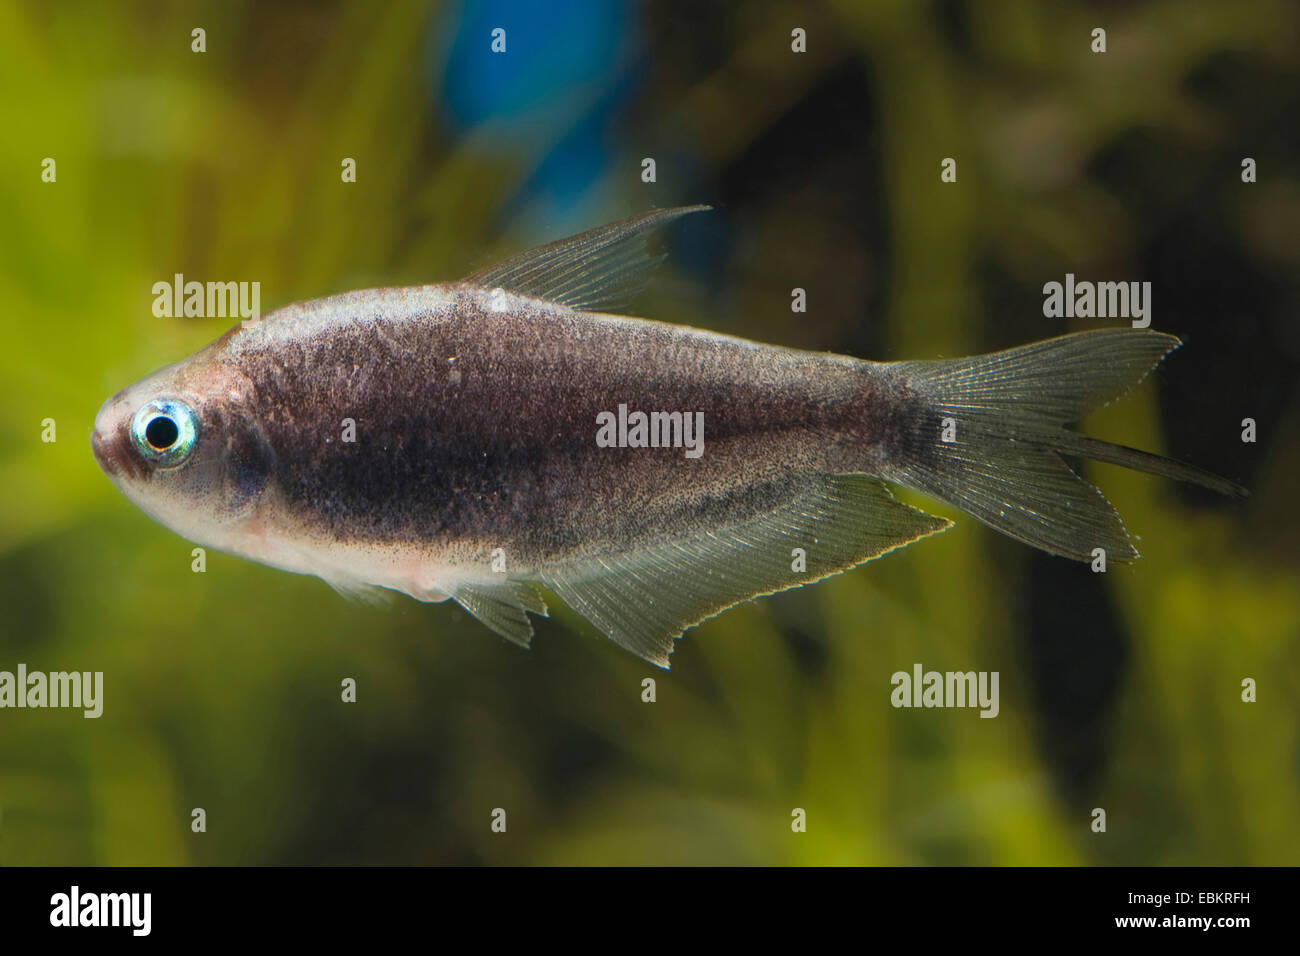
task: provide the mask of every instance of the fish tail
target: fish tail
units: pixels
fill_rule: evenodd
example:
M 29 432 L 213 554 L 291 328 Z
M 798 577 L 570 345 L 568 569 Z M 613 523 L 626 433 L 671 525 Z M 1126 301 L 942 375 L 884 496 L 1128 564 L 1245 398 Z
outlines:
M 1109 559 L 1130 560 L 1138 556 L 1117 513 L 1097 488 L 1077 475 L 1060 456 L 1091 459 L 1193 484 L 1239 499 L 1249 495 L 1243 486 L 1186 463 L 1084 436 L 1063 427 L 1134 388 L 1162 358 L 1182 344 L 1175 336 L 1142 329 L 1112 329 L 1071 334 L 1000 352 L 960 359 L 886 365 L 897 378 L 901 401 L 885 451 L 888 462 L 882 477 L 948 502 L 1004 534 L 1052 554 L 1090 562 L 1101 547 Z

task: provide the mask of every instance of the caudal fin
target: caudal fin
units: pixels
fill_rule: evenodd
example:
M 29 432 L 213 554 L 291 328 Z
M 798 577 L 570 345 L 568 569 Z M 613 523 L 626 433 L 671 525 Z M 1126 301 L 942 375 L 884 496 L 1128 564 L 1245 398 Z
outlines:
M 888 368 L 901 377 L 911 401 L 892 447 L 886 478 L 951 503 L 999 531 L 1047 552 L 1087 562 L 1100 546 L 1113 561 L 1137 558 L 1126 529 L 1114 509 L 1097 488 L 1074 473 L 1060 456 L 1067 455 L 1101 461 L 1202 486 L 1233 497 L 1246 497 L 1245 487 L 1182 462 L 1086 437 L 1062 427 L 1133 388 L 1180 341 L 1174 336 L 1148 330 L 1112 329 L 1067 335 L 988 355 L 950 360 L 895 363 Z

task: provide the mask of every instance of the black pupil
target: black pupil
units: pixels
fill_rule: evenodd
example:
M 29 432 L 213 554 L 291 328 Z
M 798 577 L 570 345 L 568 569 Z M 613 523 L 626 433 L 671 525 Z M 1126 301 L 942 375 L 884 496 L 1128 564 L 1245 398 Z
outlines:
M 179 429 L 173 420 L 163 416 L 158 416 L 147 423 L 145 430 L 145 436 L 148 443 L 155 449 L 162 450 L 170 448 L 177 440 L 179 436 Z

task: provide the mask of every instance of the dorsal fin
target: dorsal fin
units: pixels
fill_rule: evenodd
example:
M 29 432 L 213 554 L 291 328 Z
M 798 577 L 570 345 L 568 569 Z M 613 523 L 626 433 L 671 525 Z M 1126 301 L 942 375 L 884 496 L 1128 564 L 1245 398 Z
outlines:
M 650 232 L 687 214 L 710 209 L 706 204 L 657 210 L 613 223 L 538 247 L 467 276 L 463 282 L 490 289 L 499 288 L 522 295 L 544 299 L 582 311 L 611 311 L 626 305 L 643 289 L 650 275 L 665 257 L 648 252 L 647 239 Z

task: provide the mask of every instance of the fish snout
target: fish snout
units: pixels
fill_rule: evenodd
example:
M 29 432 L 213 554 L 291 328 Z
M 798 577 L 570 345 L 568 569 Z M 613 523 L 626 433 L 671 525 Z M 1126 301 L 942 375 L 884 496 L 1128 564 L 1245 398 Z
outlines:
M 121 478 L 139 479 L 144 471 L 127 438 L 126 430 L 127 422 L 123 421 L 119 413 L 119 395 L 109 399 L 97 415 L 91 438 L 92 453 L 100 467 L 107 475 L 115 480 Z

